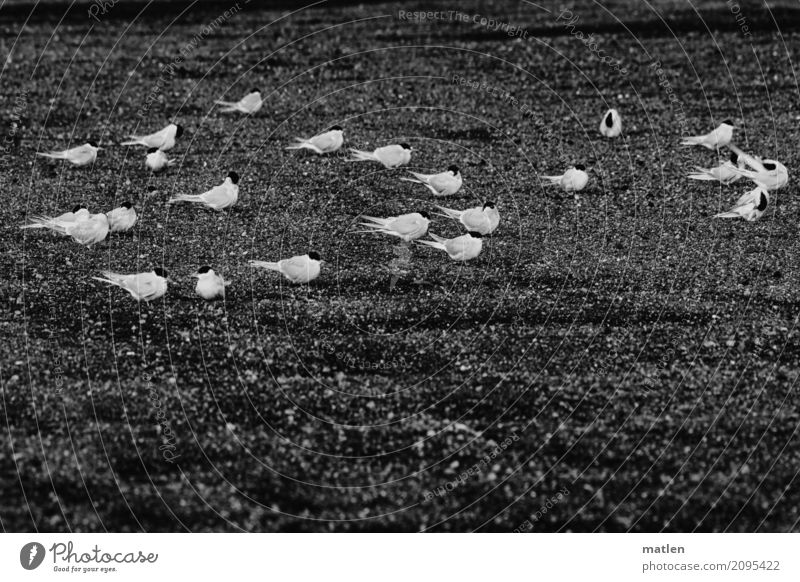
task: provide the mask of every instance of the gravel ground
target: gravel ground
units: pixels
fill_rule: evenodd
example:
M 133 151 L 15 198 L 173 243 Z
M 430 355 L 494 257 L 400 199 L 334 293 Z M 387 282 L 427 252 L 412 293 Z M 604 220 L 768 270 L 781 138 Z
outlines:
M 735 141 L 748 150 L 799 168 L 797 96 L 798 10 L 787 1 L 767 13 L 755 3 L 706 3 L 699 13 L 683 2 L 616 2 L 572 9 L 574 32 L 560 21 L 560 3 L 465 2 L 457 10 L 525 29 L 514 37 L 476 21 L 405 19 L 394 4 L 336 5 L 298 10 L 287 2 L 274 9 L 234 3 L 160 4 L 140 14 L 145 4 L 119 2 L 91 21 L 88 6 L 31 10 L 19 1 L 0 9 L 5 156 L 3 173 L 0 380 L 0 525 L 5 531 L 41 531 L 785 531 L 798 529 L 798 292 L 797 181 L 774 194 L 767 214 L 757 223 L 711 221 L 750 186 L 689 182 L 687 168 L 716 163 L 713 151 L 678 147 L 681 134 L 706 132 L 727 115 L 742 120 Z M 460 165 L 466 185 L 447 205 L 463 208 L 491 198 L 503 214 L 501 225 L 475 262 L 457 266 L 436 250 L 414 246 L 410 273 L 391 287 L 394 241 L 355 232 L 359 214 L 379 215 L 428 208 L 438 203 L 424 188 L 398 180 L 402 172 L 284 150 L 293 136 L 312 134 L 336 123 L 345 126 L 346 145 L 365 149 L 405 140 L 415 148 L 410 169 L 427 172 Z M 30 213 L 59 213 L 82 201 L 98 212 L 127 201 L 134 201 L 141 217 L 136 229 L 89 249 L 41 231 L 19 231 Z M 178 166 L 155 178 L 144 171 L 142 149 L 117 146 L 127 134 L 157 129 L 173 118 L 188 128 L 174 151 Z M 90 279 L 102 270 L 141 271 L 164 266 L 174 281 L 164 300 L 143 305 Z M 247 260 L 287 257 L 315 248 L 327 259 L 322 276 L 309 287 L 293 288 L 273 274 L 249 270 Z M 171 194 L 200 192 L 221 181 L 230 169 L 242 175 L 240 203 L 225 213 L 165 204 Z M 104 147 L 93 169 L 71 169 L 33 154 L 94 138 Z M 190 274 L 207 263 L 233 281 L 225 302 L 206 303 L 194 296 Z M 543 186 L 538 178 L 579 162 L 590 165 L 591 185 L 576 197 Z M 221 115 L 212 106 L 216 98 L 238 98 L 255 85 L 265 94 L 265 108 L 251 119 Z M 613 105 L 623 114 L 623 137 L 605 142 L 596 130 L 604 111 Z M 437 217 L 430 231 L 455 236 L 459 225 Z M 429 1 L 402 10 L 437 10 Z M 186 59 L 167 69 L 183 48 Z

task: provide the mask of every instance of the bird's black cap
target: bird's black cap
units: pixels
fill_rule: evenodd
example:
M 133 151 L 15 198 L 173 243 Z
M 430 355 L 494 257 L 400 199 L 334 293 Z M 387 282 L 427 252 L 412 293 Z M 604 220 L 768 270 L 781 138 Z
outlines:
M 448 171 L 452 172 L 454 174 L 458 174 L 459 170 L 458 166 L 454 165 L 452 165 L 448 167 Z
M 421 210 L 417 212 L 422 216 L 427 219 L 430 219 L 430 214 L 425 210 Z
M 613 112 L 609 111 L 605 119 L 605 125 L 610 128 L 613 127 Z
M 722 124 L 726 124 L 732 126 L 733 128 L 734 124 L 733 121 L 729 118 L 727 118 L 722 121 Z
M 91 146 L 96 148 L 97 147 L 98 147 L 97 143 L 93 140 L 88 140 L 87 144 L 88 143 Z
M 82 209 L 88 209 L 85 205 L 81 204 L 77 205 L 70 211 L 73 213 L 75 213 Z
M 342 127 L 338 125 L 333 125 L 335 126 L 331 126 L 328 131 L 343 131 L 343 129 Z
M 167 278 L 168 276 L 166 270 L 160 267 L 155 267 L 153 270 L 155 274 L 161 277 Z
M 768 199 L 763 190 L 760 194 L 760 196 L 759 203 L 756 209 L 762 212 L 766 210 L 768 205 Z
M 239 176 L 237 172 L 233 171 L 230 171 L 227 177 L 231 179 L 231 181 L 235 184 L 237 184 L 239 180 Z
M 201 267 L 197 270 L 198 275 L 199 274 L 203 274 L 209 272 L 211 269 L 211 267 L 207 265 L 205 265 Z
M 320 255 L 315 251 L 310 251 L 308 254 L 309 258 L 313 260 L 320 261 L 322 260 Z
M 147 150 L 147 154 L 151 154 L 156 152 L 159 151 L 159 148 L 152 147 Z
M 735 152 L 731 152 L 729 160 L 735 165 L 738 164 L 738 154 Z
M 411 146 L 406 143 L 401 143 L 400 145 L 403 149 L 410 150 L 412 149 Z
M 586 167 L 582 164 L 577 164 L 574 166 L 576 170 L 585 171 Z
M 121 206 L 127 209 L 131 209 L 133 206 L 133 204 L 129 201 L 125 201 Z
M 482 238 L 482 234 L 476 231 L 469 231 L 468 233 L 472 238 L 476 238 L 480 239 Z
M 181 137 L 184 132 L 184 128 L 180 124 L 176 124 L 176 137 Z
M 256 93 L 256 92 L 260 93 L 260 90 L 257 88 L 252 88 L 250 92 L 251 93 Z
M 488 201 L 484 204 L 483 208 L 495 208 L 495 203 L 492 201 Z
M 774 163 L 769 162 L 765 162 L 762 164 L 764 168 L 770 171 L 774 171 L 778 166 Z

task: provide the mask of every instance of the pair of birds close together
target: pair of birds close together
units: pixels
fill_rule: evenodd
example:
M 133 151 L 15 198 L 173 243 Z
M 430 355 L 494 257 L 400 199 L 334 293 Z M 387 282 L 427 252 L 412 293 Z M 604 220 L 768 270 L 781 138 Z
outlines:
M 22 227 L 24 229 L 33 229 L 44 228 L 68 237 L 85 246 L 91 246 L 105 239 L 110 232 L 124 232 L 130 230 L 135 224 L 138 218 L 134 207 L 129 201 L 107 213 L 91 214 L 85 206 L 78 205 L 70 211 L 55 217 L 43 216 L 33 216 L 31 223 Z
M 714 218 L 742 218 L 747 221 L 754 221 L 762 217 L 769 204 L 769 192 L 785 186 L 788 182 L 788 170 L 783 164 L 775 160 L 763 159 L 746 153 L 732 143 L 734 127 L 732 120 L 726 119 L 717 128 L 706 134 L 684 138 L 680 144 L 690 146 L 700 146 L 717 151 L 724 146 L 732 151 L 728 160 L 721 159 L 718 166 L 710 168 L 698 167 L 687 176 L 691 179 L 705 181 L 717 181 L 726 185 L 734 183 L 743 177 L 752 181 L 756 187 L 742 195 L 730 210 L 715 215 Z

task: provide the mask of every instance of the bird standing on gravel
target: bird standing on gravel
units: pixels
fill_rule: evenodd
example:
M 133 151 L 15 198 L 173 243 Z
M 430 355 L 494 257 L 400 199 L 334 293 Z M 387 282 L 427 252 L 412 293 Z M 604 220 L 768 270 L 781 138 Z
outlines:
M 443 250 L 447 253 L 452 260 L 464 262 L 474 259 L 479 255 L 482 249 L 482 234 L 474 231 L 451 239 L 446 239 L 429 232 L 429 235 L 434 241 L 420 240 L 416 242 L 436 249 Z
M 210 266 L 201 266 L 193 276 L 197 278 L 195 290 L 196 294 L 206 300 L 212 300 L 218 298 L 224 298 L 225 294 L 225 288 L 231 283 L 225 280 L 220 275 L 216 274 Z
M 430 222 L 430 217 L 428 213 L 423 211 L 401 215 L 396 217 L 380 218 L 368 216 L 362 216 L 362 218 L 371 222 L 360 224 L 369 228 L 371 230 L 359 232 L 374 232 L 391 235 L 399 238 L 406 243 L 416 240 L 424 236 L 427 232 Z
M 436 174 L 425 174 L 410 172 L 415 178 L 401 178 L 401 180 L 425 185 L 435 196 L 449 196 L 458 192 L 462 185 L 462 178 L 458 166 L 452 165 L 446 171 Z
M 235 171 L 231 171 L 222 184 L 202 194 L 196 195 L 179 195 L 169 200 L 170 204 L 181 202 L 201 203 L 210 208 L 219 211 L 233 206 L 238 200 L 239 189 L 238 185 L 239 177 Z
M 176 141 L 183 133 L 183 127 L 174 123 L 171 123 L 157 132 L 144 136 L 130 136 L 129 141 L 122 142 L 122 146 L 139 145 L 149 148 L 156 148 L 165 152 L 171 150 L 175 145 Z
M 218 100 L 214 103 L 223 106 L 220 110 L 221 113 L 230 113 L 237 112 L 247 114 L 253 114 L 257 112 L 262 108 L 263 102 L 260 91 L 254 88 L 238 102 L 231 102 Z
M 32 223 L 20 227 L 21 229 L 46 228 L 53 230 L 55 225 L 64 226 L 65 224 L 74 222 L 80 218 L 87 218 L 91 215 L 85 205 L 77 205 L 70 211 L 62 214 L 56 217 L 50 217 L 42 215 L 35 215 L 31 216 Z
M 334 125 L 324 132 L 316 135 L 308 139 L 300 138 L 295 138 L 295 142 L 288 146 L 286 150 L 292 150 L 307 149 L 319 155 L 323 155 L 333 153 L 339 150 L 342 146 L 344 142 L 342 126 Z
M 463 211 L 437 206 L 438 209 L 442 211 L 441 215 L 450 218 L 457 220 L 469 231 L 474 231 L 486 235 L 490 234 L 496 230 L 500 219 L 499 214 L 493 202 L 489 201 L 482 206 L 477 206 Z
M 718 127 L 707 134 L 687 137 L 682 140 L 681 145 L 691 146 L 698 145 L 705 147 L 712 150 L 726 146 L 731 142 L 734 128 L 733 122 L 729 119 L 725 119 Z
M 743 160 L 734 152 L 732 152 L 729 160 L 720 160 L 718 166 L 710 168 L 695 167 L 694 171 L 687 176 L 691 179 L 705 181 L 718 181 L 724 184 L 730 184 L 740 179 L 743 176 L 737 172 L 737 168 L 743 168 Z
M 138 219 L 136 211 L 131 202 L 125 202 L 119 207 L 112 210 L 107 213 L 110 232 L 124 232 L 129 230 L 134 226 Z
M 599 130 L 604 137 L 611 138 L 617 137 L 621 134 L 622 126 L 621 117 L 616 109 L 610 109 L 603 118 L 601 122 Z
M 90 165 L 96 161 L 97 153 L 100 149 L 94 141 L 88 141 L 86 144 L 73 148 L 61 151 L 54 151 L 46 153 L 37 152 L 38 156 L 59 160 L 65 160 L 69 162 L 73 165 L 79 167 Z
M 75 212 L 70 221 L 67 213 L 55 218 L 44 216 L 32 217 L 33 223 L 20 228 L 46 228 L 64 236 L 69 236 L 76 242 L 85 246 L 91 246 L 105 239 L 109 232 L 109 223 L 106 215 L 102 213 L 96 214 L 90 214 L 84 207 Z
M 403 143 L 398 145 L 389 145 L 378 148 L 371 152 L 351 148 L 352 157 L 347 161 L 375 161 L 380 163 L 388 169 L 393 169 L 410 163 L 412 148 L 407 144 Z
M 276 262 L 271 262 L 252 260 L 249 262 L 251 266 L 276 271 L 282 274 L 286 279 L 295 284 L 305 284 L 317 278 L 320 274 L 322 261 L 320 255 L 313 251 L 305 255 L 296 256 Z
M 759 219 L 763 215 L 767 208 L 769 203 L 769 194 L 763 187 L 758 187 L 753 190 L 746 193 L 738 200 L 736 204 L 731 210 L 715 215 L 714 218 L 742 218 L 747 221 L 754 221 Z
M 103 271 L 103 278 L 97 277 L 93 277 L 93 279 L 119 287 L 130 293 L 132 297 L 138 301 L 151 301 L 161 297 L 167 292 L 167 273 L 162 269 L 157 267 L 152 271 L 147 273 L 131 274 L 120 274 L 109 271 Z
M 580 191 L 587 185 L 589 178 L 584 166 L 579 163 L 574 166 L 569 168 L 564 174 L 555 176 L 543 176 L 542 178 L 548 181 L 550 185 L 557 185 L 569 192 L 575 192 Z
M 171 166 L 175 163 L 175 159 L 171 159 L 161 150 L 155 147 L 148 149 L 145 159 L 145 166 L 154 173 L 157 173 Z

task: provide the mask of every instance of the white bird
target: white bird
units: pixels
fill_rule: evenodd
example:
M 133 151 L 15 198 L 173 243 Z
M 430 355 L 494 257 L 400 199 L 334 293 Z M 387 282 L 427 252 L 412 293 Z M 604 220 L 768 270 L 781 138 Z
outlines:
M 37 155 L 58 160 L 65 160 L 76 166 L 80 167 L 90 165 L 96 161 L 97 153 L 100 149 L 94 141 L 88 141 L 86 144 L 73 148 L 62 151 L 54 151 L 46 153 L 37 152 Z
M 110 232 L 124 232 L 129 230 L 134 226 L 138 219 L 136 211 L 131 202 L 125 202 L 119 207 L 112 210 L 107 213 Z
M 174 123 L 171 123 L 157 132 L 144 136 L 130 136 L 129 141 L 121 142 L 123 146 L 134 145 L 140 145 L 149 148 L 158 148 L 165 152 L 171 150 L 175 145 L 176 139 L 180 137 L 183 133 L 183 127 Z
M 321 268 L 321 259 L 318 253 L 313 251 L 305 255 L 301 255 L 275 262 L 269 262 L 253 260 L 249 262 L 251 266 L 280 272 L 286 279 L 295 284 L 301 284 L 308 283 L 319 276 Z
M 745 161 L 754 169 L 750 170 L 737 168 L 735 171 L 740 175 L 752 180 L 756 185 L 769 191 L 776 190 L 785 186 L 788 182 L 788 170 L 783 164 L 775 160 L 762 160 L 751 157 Z
M 169 159 L 165 152 L 157 148 L 153 147 L 153 148 L 148 149 L 145 159 L 145 166 L 154 173 L 157 173 L 175 164 L 175 159 Z
M 417 241 L 418 243 L 438 249 L 446 252 L 452 260 L 465 262 L 475 258 L 479 255 L 482 249 L 482 235 L 478 232 L 467 232 L 469 233 L 450 239 L 446 239 L 429 232 L 429 235 L 434 241 L 421 240 Z
M 150 272 L 135 274 L 120 274 L 109 271 L 103 271 L 103 278 L 97 277 L 93 277 L 95 280 L 117 286 L 125 290 L 130 293 L 132 297 L 138 301 L 151 301 L 161 297 L 167 292 L 167 273 L 162 269 L 157 267 Z
M 55 225 L 63 226 L 68 223 L 72 223 L 81 218 L 88 218 L 90 215 L 88 209 L 82 205 L 77 205 L 70 211 L 62 214 L 56 217 L 50 217 L 42 215 L 33 215 L 30 217 L 31 223 L 23 226 L 20 229 L 43 228 L 47 228 L 52 230 Z
M 393 169 L 410 163 L 412 148 L 407 144 L 403 143 L 398 145 L 389 145 L 378 148 L 371 152 L 351 148 L 352 157 L 347 161 L 375 161 L 381 163 L 388 169 Z
M 238 102 L 231 102 L 219 100 L 215 103 L 224 107 L 219 112 L 224 113 L 238 112 L 246 114 L 253 114 L 257 112 L 262 108 L 263 102 L 260 91 L 254 88 Z
M 571 192 L 581 191 L 588 183 L 589 177 L 585 170 L 585 166 L 578 164 L 567 170 L 564 174 L 555 176 L 543 176 L 543 179 L 548 180 L 550 185 L 558 185 L 566 191 Z
M 718 166 L 711 168 L 695 167 L 694 171 L 687 176 L 691 179 L 705 181 L 718 181 L 726 185 L 735 182 L 743 176 L 737 172 L 737 168 L 743 168 L 743 160 L 734 152 L 732 152 L 729 160 L 724 160 L 720 159 Z
M 208 191 L 198 195 L 187 195 L 181 194 L 169 200 L 170 204 L 181 202 L 185 202 L 200 203 L 215 210 L 222 210 L 233 206 L 238 200 L 239 189 L 238 185 L 239 177 L 235 171 L 231 171 L 221 185 L 215 187 Z
M 758 219 L 763 215 L 767 208 L 769 203 L 769 194 L 763 187 L 758 187 L 753 190 L 746 193 L 737 201 L 735 206 L 731 210 L 715 215 L 714 218 L 742 218 L 748 221 L 754 221 Z
M 687 137 L 681 141 L 681 145 L 689 145 L 687 146 L 699 145 L 713 150 L 728 145 L 731 141 L 734 128 L 733 122 L 726 118 L 718 127 L 707 134 Z
M 76 242 L 85 246 L 91 246 L 105 239 L 109 232 L 109 225 L 107 216 L 103 213 L 91 214 L 85 209 L 75 212 L 72 220 L 64 219 L 65 214 L 55 218 L 45 216 L 33 217 L 34 222 L 21 228 L 46 228 L 64 236 L 69 236 Z
M 418 239 L 424 236 L 427 232 L 430 221 L 430 217 L 428 213 L 423 211 L 406 214 L 394 217 L 383 218 L 379 218 L 368 216 L 361 216 L 370 223 L 359 223 L 371 230 L 359 232 L 375 232 L 395 236 L 406 242 L 410 242 Z
M 621 133 L 622 127 L 621 117 L 616 109 L 609 109 L 601 122 L 599 129 L 601 134 L 605 137 L 610 138 L 618 137 Z
M 462 211 L 438 206 L 436 207 L 443 212 L 440 215 L 457 220 L 469 231 L 473 231 L 478 232 L 483 235 L 491 234 L 498 227 L 500 218 L 494 203 L 488 200 L 484 205 L 471 208 Z
M 319 155 L 329 154 L 338 151 L 342 146 L 344 142 L 342 126 L 334 125 L 326 131 L 308 139 L 300 138 L 295 138 L 295 142 L 285 149 L 289 150 L 307 149 Z
M 452 165 L 448 167 L 447 171 L 436 174 L 425 174 L 410 172 L 415 178 L 401 178 L 401 180 L 425 185 L 435 196 L 449 196 L 458 192 L 462 186 L 463 181 L 458 166 Z
M 210 266 L 201 266 L 193 276 L 197 278 L 195 290 L 196 294 L 207 300 L 212 300 L 216 298 L 224 298 L 225 294 L 225 289 L 230 283 L 230 281 L 225 281 L 220 275 L 216 274 Z

